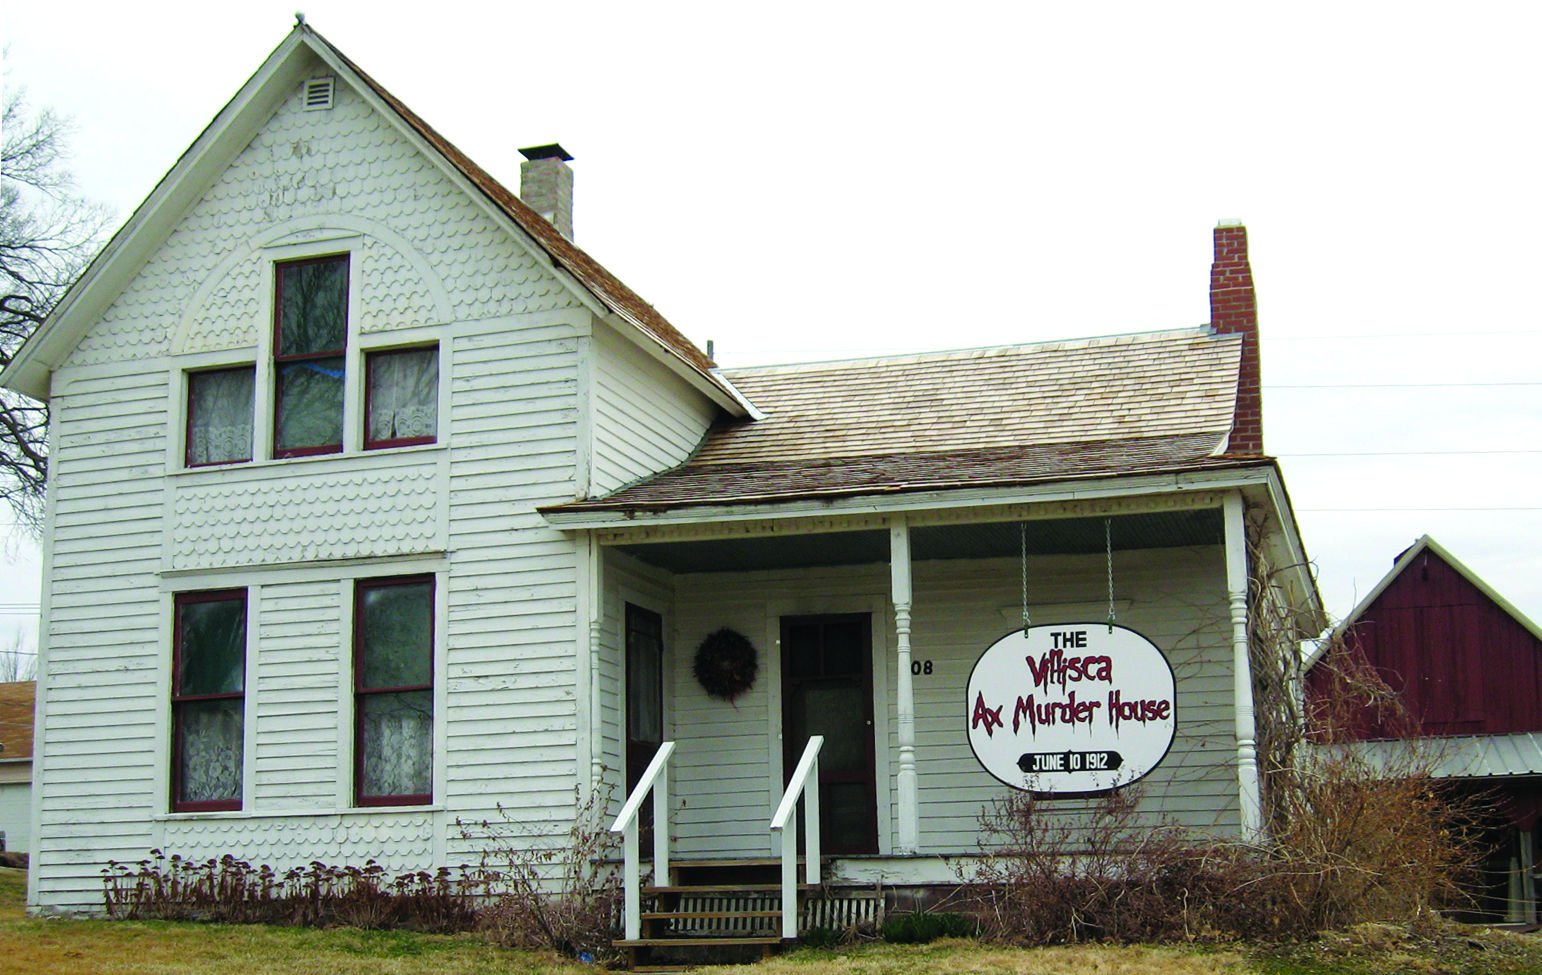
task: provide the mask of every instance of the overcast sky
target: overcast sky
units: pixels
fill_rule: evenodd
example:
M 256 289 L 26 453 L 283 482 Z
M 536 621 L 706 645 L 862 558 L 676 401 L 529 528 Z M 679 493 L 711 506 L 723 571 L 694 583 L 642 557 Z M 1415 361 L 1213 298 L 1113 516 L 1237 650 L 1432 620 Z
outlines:
M 1428 532 L 1533 619 L 1542 619 L 1542 375 L 1542 334 L 1534 295 L 1542 254 L 1537 127 L 1539 7 L 1522 5 L 985 4 L 701 3 L 406 4 L 305 2 L 308 22 L 502 181 L 517 187 L 517 147 L 560 141 L 574 156 L 576 240 L 727 366 L 977 346 L 1190 326 L 1206 322 L 1211 229 L 1223 217 L 1247 222 L 1261 310 L 1266 449 L 1279 456 L 1329 613 L 1346 615 L 1409 543 Z M 5 82 L 75 119 L 74 164 L 81 190 L 126 216 L 291 28 L 294 0 L 230 4 L 9 4 Z M 0 571 L 0 647 L 38 592 L 35 551 L 23 541 Z

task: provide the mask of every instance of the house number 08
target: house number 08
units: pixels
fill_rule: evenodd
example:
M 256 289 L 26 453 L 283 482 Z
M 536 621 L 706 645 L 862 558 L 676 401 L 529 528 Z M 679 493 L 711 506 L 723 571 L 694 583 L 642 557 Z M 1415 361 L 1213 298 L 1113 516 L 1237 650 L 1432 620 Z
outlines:
M 911 671 L 913 675 L 931 675 L 933 672 L 933 661 L 928 659 L 923 661 L 917 660 L 911 662 Z

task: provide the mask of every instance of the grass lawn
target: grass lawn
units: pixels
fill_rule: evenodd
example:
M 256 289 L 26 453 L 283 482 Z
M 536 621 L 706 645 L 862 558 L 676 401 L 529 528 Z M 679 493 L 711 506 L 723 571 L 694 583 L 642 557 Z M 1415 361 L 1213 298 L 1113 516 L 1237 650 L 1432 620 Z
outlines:
M 498 949 L 474 935 L 439 936 L 338 928 L 327 930 L 157 922 L 123 922 L 26 918 L 24 907 L 25 871 L 0 868 L 0 975 L 422 975 L 471 975 L 475 973 L 531 973 L 535 975 L 583 975 L 596 969 L 547 954 Z M 1054 975 L 1537 975 L 1542 972 L 1542 938 L 1448 926 L 1421 938 L 1389 925 L 1367 925 L 1294 947 L 1085 946 L 1013 950 L 954 940 L 919 946 L 873 944 L 834 951 L 803 949 L 752 967 L 727 970 L 752 975 L 906 975 L 910 973 Z

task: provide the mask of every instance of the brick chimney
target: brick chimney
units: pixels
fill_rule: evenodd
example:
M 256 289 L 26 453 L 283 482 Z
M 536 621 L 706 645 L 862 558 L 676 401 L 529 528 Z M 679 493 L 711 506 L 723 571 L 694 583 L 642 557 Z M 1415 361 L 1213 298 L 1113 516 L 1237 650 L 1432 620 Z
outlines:
M 558 143 L 519 149 L 525 160 L 521 165 L 521 200 L 550 223 L 567 239 L 573 240 L 572 202 L 573 198 L 573 172 L 567 164 L 572 158 Z
M 1246 228 L 1238 221 L 1221 221 L 1214 231 L 1214 254 L 1210 282 L 1211 326 L 1216 333 L 1242 335 L 1243 341 L 1233 424 L 1226 453 L 1233 455 L 1258 456 L 1263 454 L 1262 414 L 1258 323 L 1255 291 L 1249 262 Z

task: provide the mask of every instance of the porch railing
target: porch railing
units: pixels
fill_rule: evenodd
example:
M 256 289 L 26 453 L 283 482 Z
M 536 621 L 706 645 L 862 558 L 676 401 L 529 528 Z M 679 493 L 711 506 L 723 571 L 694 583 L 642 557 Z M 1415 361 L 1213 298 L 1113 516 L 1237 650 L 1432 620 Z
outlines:
M 781 891 L 782 935 L 783 939 L 795 939 L 798 933 L 797 804 L 800 795 L 804 800 L 806 884 L 815 885 L 820 883 L 820 848 L 818 756 L 824 742 L 824 736 L 815 735 L 810 738 L 770 824 L 771 831 L 782 833 L 781 859 Z
M 641 901 L 639 827 L 638 817 L 643 801 L 651 790 L 653 794 L 654 885 L 663 886 L 669 883 L 669 846 L 668 763 L 676 746 L 675 741 L 665 741 L 660 746 L 636 786 L 628 796 L 609 831 L 623 833 L 624 928 L 626 940 L 638 940 L 641 935 Z

